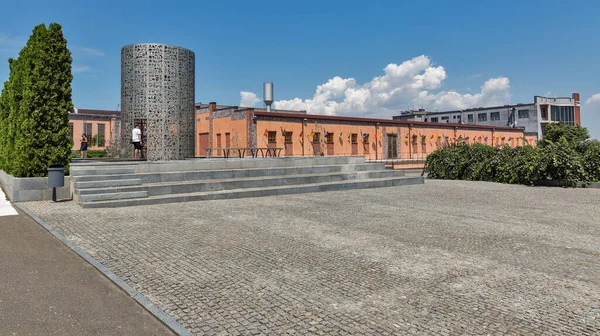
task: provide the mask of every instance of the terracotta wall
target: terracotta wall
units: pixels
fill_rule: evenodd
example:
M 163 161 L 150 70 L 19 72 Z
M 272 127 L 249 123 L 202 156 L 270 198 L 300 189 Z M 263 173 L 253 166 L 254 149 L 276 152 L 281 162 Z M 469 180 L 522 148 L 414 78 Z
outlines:
M 69 122 L 73 127 L 73 131 L 72 135 L 73 139 L 73 145 L 72 150 L 79 150 L 81 145 L 81 139 L 84 132 L 84 123 L 92 125 L 92 135 L 87 135 L 88 139 L 88 150 L 102 150 L 106 148 L 109 144 L 112 136 L 112 131 L 114 127 L 113 121 L 109 120 L 97 121 L 85 120 L 70 120 Z M 93 136 L 98 133 L 98 124 L 104 124 L 105 130 L 104 129 L 105 146 L 96 146 L 93 140 Z
M 207 146 L 209 145 L 204 143 L 202 136 L 206 138 L 206 134 L 210 132 L 210 113 L 207 109 L 207 111 L 202 111 L 202 113 L 196 113 L 196 126 L 195 143 L 196 141 L 195 150 L 195 156 L 205 156 L 205 151 L 201 147 Z
M 212 141 L 213 139 L 212 147 L 218 147 L 217 142 L 217 137 L 221 133 L 222 141 L 221 147 L 226 147 L 225 138 L 226 140 L 226 134 L 229 133 L 230 141 L 229 147 L 248 147 L 247 142 L 247 123 L 245 119 L 241 120 L 232 120 L 228 117 L 226 118 L 213 119 L 213 128 Z
M 456 142 L 463 142 L 469 144 L 479 143 L 496 146 L 508 144 L 512 147 L 524 145 L 522 130 L 494 130 L 488 127 L 487 129 L 445 126 L 442 124 L 434 127 L 421 125 L 409 127 L 408 125 L 401 125 L 401 158 L 422 158 L 437 149 L 445 145 Z M 534 138 L 528 140 L 533 144 Z
M 480 143 L 497 146 L 507 144 L 513 147 L 523 145 L 523 131 L 518 129 L 509 129 L 495 130 L 491 128 L 472 128 L 454 125 L 425 123 L 412 125 L 382 121 L 378 126 L 375 122 L 365 122 L 311 119 L 310 114 L 306 116 L 307 121 L 297 117 L 283 118 L 269 118 L 259 117 L 254 123 L 251 118 L 253 112 L 249 111 L 248 118 L 241 120 L 231 120 L 230 116 L 212 120 L 211 147 L 226 147 L 226 133 L 230 133 L 230 147 L 251 147 L 254 139 L 257 147 L 273 147 L 282 148 L 281 156 L 351 156 L 363 156 L 369 159 L 388 159 L 393 152 L 389 149 L 396 148 L 396 158 L 423 159 L 430 153 L 444 145 L 459 141 L 463 141 L 469 144 Z M 198 126 L 198 132 L 208 132 L 208 122 L 203 119 Z M 312 135 L 319 132 L 321 136 L 320 142 L 314 143 Z M 270 143 L 268 138 L 269 132 L 277 132 L 274 141 Z M 284 142 L 286 132 L 291 132 L 291 143 Z M 333 134 L 332 143 L 327 142 L 326 134 Z M 356 134 L 357 143 L 352 143 L 352 134 Z M 221 134 L 220 146 L 217 142 L 219 134 Z M 534 145 L 534 138 L 528 140 Z
M 360 125 L 332 124 L 311 120 L 306 121 L 303 128 L 301 121 L 282 121 L 258 120 L 256 124 L 257 147 L 272 147 L 285 148 L 280 155 L 297 156 L 319 156 L 322 154 L 328 156 L 348 156 L 352 155 L 363 156 L 370 158 L 381 158 L 382 147 L 381 140 L 375 141 L 376 131 L 376 126 Z M 276 143 L 268 143 L 268 131 L 277 131 Z M 284 132 L 292 132 L 292 144 L 287 144 L 284 143 Z M 311 134 L 320 133 L 321 141 L 318 143 L 314 143 Z M 332 133 L 333 143 L 327 143 L 325 134 Z M 357 144 L 352 144 L 352 134 L 356 134 Z M 368 139 L 368 143 L 364 143 L 362 139 Z M 368 137 L 362 137 L 368 133 Z M 377 131 L 379 136 L 381 131 Z

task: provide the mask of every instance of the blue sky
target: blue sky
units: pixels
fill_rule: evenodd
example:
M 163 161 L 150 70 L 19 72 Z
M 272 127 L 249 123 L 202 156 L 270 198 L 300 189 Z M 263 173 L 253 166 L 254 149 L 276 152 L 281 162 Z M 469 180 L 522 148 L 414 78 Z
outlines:
M 570 96 L 573 91 L 581 94 L 583 123 L 596 138 L 600 138 L 600 94 L 600 90 L 598 52 L 600 48 L 600 30 L 596 18 L 600 16 L 600 1 L 585 1 L 569 4 L 565 1 L 447 1 L 408 2 L 401 1 L 164 1 L 139 2 L 119 1 L 13 1 L 3 4 L 0 14 L 0 81 L 8 78 L 8 57 L 16 56 L 37 23 L 59 22 L 62 26 L 74 59 L 73 101 L 80 108 L 116 109 L 120 100 L 120 48 L 131 43 L 154 42 L 176 45 L 192 49 L 196 54 L 196 101 L 236 105 L 241 103 L 241 91 L 246 105 L 256 104 L 253 93 L 260 98 L 263 81 L 274 81 L 276 105 L 281 108 L 306 108 L 315 113 L 388 117 L 412 106 L 417 107 L 422 103 L 429 110 L 511 103 L 530 103 L 535 95 Z

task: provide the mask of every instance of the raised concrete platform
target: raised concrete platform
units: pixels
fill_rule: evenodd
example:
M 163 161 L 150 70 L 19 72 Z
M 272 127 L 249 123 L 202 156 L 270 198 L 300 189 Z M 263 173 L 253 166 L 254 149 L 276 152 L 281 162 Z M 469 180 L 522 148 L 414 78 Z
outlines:
M 384 163 L 366 163 L 362 157 L 308 157 L 303 158 L 227 159 L 213 159 L 167 162 L 117 163 L 116 166 L 104 163 L 88 164 L 79 164 L 72 167 L 73 199 L 85 208 L 132 206 L 191 201 L 250 197 L 315 192 L 333 190 L 345 190 L 384 187 L 423 183 L 423 177 L 405 177 L 402 171 L 386 170 Z

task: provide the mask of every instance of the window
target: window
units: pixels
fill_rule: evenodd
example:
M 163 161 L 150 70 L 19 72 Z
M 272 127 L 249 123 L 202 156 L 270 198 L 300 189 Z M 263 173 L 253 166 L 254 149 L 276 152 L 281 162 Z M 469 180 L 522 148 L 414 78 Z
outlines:
M 334 133 L 328 132 L 326 134 L 326 143 L 330 144 L 334 143 L 333 137 L 334 135 Z
M 354 144 L 358 143 L 357 139 L 358 135 L 359 134 L 353 133 L 351 135 L 351 143 Z
M 429 120 L 426 118 L 424 118 L 424 122 L 427 122 Z
M 479 114 L 478 115 L 478 120 L 479 122 L 483 122 L 487 121 L 487 113 L 481 113 Z
M 69 125 L 70 131 L 70 135 L 72 139 L 74 135 L 74 127 L 73 123 L 70 122 Z
M 103 123 L 99 123 L 97 126 L 97 134 L 95 138 L 93 139 L 95 144 L 98 146 L 102 147 L 105 146 L 105 124 Z
M 90 123 L 85 123 L 84 121 L 83 129 L 85 134 L 88 139 L 88 141 L 90 141 L 92 136 L 92 126 L 94 126 Z
M 288 144 L 292 143 L 292 132 L 285 131 L 287 132 L 284 133 L 284 141 L 287 145 Z
M 551 120 L 554 121 L 559 121 L 560 119 L 560 113 L 559 106 L 551 106 Z
M 445 117 L 441 117 L 441 120 L 449 120 L 449 117 L 447 116 Z
M 320 142 L 320 132 L 315 132 L 313 135 L 313 142 L 316 143 Z
M 529 110 L 518 110 L 518 118 L 521 119 L 525 119 L 529 118 Z
M 369 144 L 369 134 L 364 133 L 362 137 L 363 137 L 363 143 L 367 144 L 368 142 Z
M 274 143 L 276 142 L 276 138 L 277 132 L 275 131 L 268 131 L 268 142 L 270 143 Z
M 473 122 L 473 114 L 468 114 L 467 117 L 468 120 L 466 120 L 470 123 Z
M 551 106 L 551 120 L 554 121 L 563 122 L 561 123 L 573 125 L 574 123 L 574 107 L 572 106 Z
M 542 106 L 540 107 L 541 111 L 541 116 L 542 120 L 548 120 L 548 107 L 546 106 Z
M 432 117 L 431 120 L 432 123 L 437 123 L 438 121 L 438 117 Z
M 490 119 L 491 121 L 495 121 L 500 120 L 500 112 L 492 112 L 490 115 Z

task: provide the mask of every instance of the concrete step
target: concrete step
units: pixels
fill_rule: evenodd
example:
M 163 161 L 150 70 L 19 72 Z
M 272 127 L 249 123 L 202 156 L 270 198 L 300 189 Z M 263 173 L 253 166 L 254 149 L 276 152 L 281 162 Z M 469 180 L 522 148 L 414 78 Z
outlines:
M 322 183 L 316 183 L 297 185 L 287 185 L 255 188 L 237 189 L 207 192 L 201 192 L 155 196 L 146 198 L 115 200 L 110 200 L 91 202 L 81 202 L 80 205 L 84 208 L 103 208 L 159 204 L 194 201 L 225 199 L 268 196 L 277 195 L 306 193 L 339 190 L 348 190 L 387 187 L 420 184 L 424 183 L 423 177 L 394 177 L 392 178 L 382 178 L 361 180 L 341 181 Z
M 85 167 L 77 168 L 73 167 L 70 172 L 71 176 L 101 176 L 121 174 L 131 174 L 135 173 L 135 167 L 126 167 L 104 168 L 89 168 Z
M 74 188 L 75 190 L 91 188 L 104 188 L 108 187 L 129 186 L 142 185 L 142 179 L 138 178 L 134 179 L 126 179 L 108 180 L 92 181 L 82 182 L 78 181 L 74 183 Z
M 305 174 L 242 178 L 224 179 L 220 179 L 197 181 L 184 181 L 164 182 L 145 184 L 142 186 L 137 186 L 113 188 L 101 188 L 79 189 L 74 190 L 76 195 L 85 195 L 102 193 L 135 191 L 146 190 L 149 196 L 198 192 L 202 192 L 226 190 L 277 186 L 286 185 L 297 185 L 315 183 L 322 183 L 349 180 L 398 177 L 403 176 L 403 173 L 390 170 L 377 170 L 373 171 L 342 172 L 318 174 Z M 93 183 L 91 182 L 81 182 L 84 183 Z
M 109 201 L 110 200 L 119 200 L 120 203 L 124 200 L 133 200 L 140 199 L 148 197 L 147 191 L 132 191 L 130 192 L 104 193 L 93 194 L 83 195 L 79 195 L 78 199 L 81 205 L 86 202 Z
M 263 168 L 243 169 L 211 170 L 207 170 L 180 172 L 166 172 L 111 175 L 101 175 L 77 176 L 73 179 L 77 182 L 85 182 L 109 180 L 122 179 L 130 179 L 141 178 L 143 183 L 171 182 L 178 181 L 191 181 L 217 179 L 225 179 L 249 177 L 308 174 L 350 171 L 385 170 L 385 164 L 347 164 L 345 165 L 315 166 Z
M 120 186 L 100 188 L 75 189 L 74 190 L 74 195 L 87 195 L 94 194 L 111 193 L 128 192 L 143 191 L 147 191 L 149 188 L 143 185 L 136 186 Z

